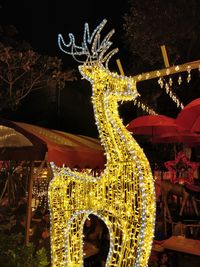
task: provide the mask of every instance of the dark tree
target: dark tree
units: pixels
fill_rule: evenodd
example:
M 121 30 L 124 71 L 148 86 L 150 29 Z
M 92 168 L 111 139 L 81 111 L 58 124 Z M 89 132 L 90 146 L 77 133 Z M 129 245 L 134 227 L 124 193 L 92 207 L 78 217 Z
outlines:
M 140 62 L 140 67 L 141 71 L 148 71 L 151 69 L 155 69 L 163 66 L 163 60 L 160 48 L 161 45 L 165 45 L 169 56 L 170 65 L 183 63 L 185 62 L 199 59 L 200 35 L 200 2 L 197 0 L 186 1 L 188 0 L 179 0 L 175 1 L 171 0 L 167 1 L 161 0 L 146 0 L 142 1 L 138 0 L 129 0 L 130 6 L 130 10 L 124 17 L 124 28 L 125 32 L 124 39 L 126 45 L 132 56 L 132 60 Z
M 200 59 L 199 46 L 200 48 L 200 2 L 197 0 L 186 1 L 186 0 L 169 1 L 159 0 L 129 0 L 129 10 L 124 16 L 124 43 L 127 51 L 130 55 L 127 59 L 128 71 L 130 75 L 132 75 L 153 70 L 164 68 L 164 62 L 161 51 L 161 45 L 165 45 L 166 47 L 170 65 L 180 64 Z M 157 112 L 162 114 L 176 117 L 180 110 L 168 95 L 164 94 L 165 90 L 161 89 L 156 80 L 149 80 L 148 82 L 138 83 L 138 88 L 143 100 L 154 108 Z M 186 80 L 186 74 L 182 74 L 184 82 L 180 85 L 177 83 L 178 77 L 174 77 L 174 81 L 172 90 L 185 105 L 199 96 L 199 73 L 197 70 L 192 72 L 192 80 L 188 84 Z
M 4 46 L 4 44 L 0 43 L 0 110 L 9 109 L 16 109 L 22 100 L 31 92 L 35 90 L 43 89 L 49 85 L 50 83 L 54 82 L 55 88 L 58 87 L 62 89 L 65 85 L 65 81 L 74 79 L 73 78 L 72 72 L 65 72 L 61 70 L 61 60 L 55 57 L 44 56 L 37 53 L 31 50 L 23 51 L 17 51 L 11 47 Z

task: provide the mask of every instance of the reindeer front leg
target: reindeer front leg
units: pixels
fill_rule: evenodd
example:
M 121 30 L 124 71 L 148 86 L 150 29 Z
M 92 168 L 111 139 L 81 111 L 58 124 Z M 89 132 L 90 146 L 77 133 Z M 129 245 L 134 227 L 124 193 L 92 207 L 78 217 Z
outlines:
M 88 212 L 81 211 L 76 213 L 75 213 L 71 219 L 67 222 L 68 226 L 67 225 L 66 241 L 67 239 L 66 246 L 66 267 L 72 267 L 70 266 L 77 267 L 82 267 L 83 265 L 84 254 L 83 253 L 83 229 L 84 223 L 89 214 L 88 213 Z
M 71 206 L 72 194 L 72 189 L 73 183 L 67 178 L 64 179 L 61 174 L 61 176 L 57 176 L 51 181 L 48 192 L 49 194 L 49 203 L 51 214 L 51 244 L 52 266 L 57 267 L 62 267 L 66 266 L 66 238 L 67 228 L 68 224 L 67 223 L 73 215 L 74 211 Z
M 56 215 L 52 215 L 51 218 L 51 253 L 52 257 L 51 260 L 52 266 L 57 267 L 63 267 L 65 266 L 64 261 L 65 263 L 65 256 L 66 236 L 66 232 L 67 228 L 65 226 L 65 230 L 63 230 L 63 225 L 66 225 L 66 221 L 65 218 L 64 213 L 60 212 L 61 213 L 56 213 Z
M 49 186 L 48 194 L 51 218 L 51 260 L 52 266 L 59 267 L 64 267 L 65 252 L 66 236 L 67 225 L 66 223 L 67 219 L 66 215 L 67 215 L 65 208 L 65 199 L 67 184 L 61 176 L 56 176 L 51 182 Z

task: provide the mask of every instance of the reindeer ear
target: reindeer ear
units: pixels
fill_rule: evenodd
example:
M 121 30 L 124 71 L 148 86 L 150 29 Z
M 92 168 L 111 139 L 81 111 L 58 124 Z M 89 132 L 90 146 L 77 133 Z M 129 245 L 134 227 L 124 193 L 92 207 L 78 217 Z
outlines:
M 93 70 L 92 66 L 84 64 L 85 65 L 81 65 L 77 68 L 79 68 L 79 72 L 80 72 L 84 79 L 86 79 L 91 82 L 93 82 L 94 78 L 94 68 Z

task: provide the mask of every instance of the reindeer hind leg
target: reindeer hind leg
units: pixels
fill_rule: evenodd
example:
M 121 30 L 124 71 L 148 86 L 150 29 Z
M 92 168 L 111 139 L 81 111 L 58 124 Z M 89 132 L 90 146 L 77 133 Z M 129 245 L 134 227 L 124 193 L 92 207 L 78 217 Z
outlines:
M 103 219 L 105 222 L 109 230 L 110 238 L 110 248 L 106 263 L 106 266 L 113 267 L 127 267 L 134 266 L 135 260 L 135 254 L 134 250 L 136 250 L 136 246 L 135 241 L 137 238 L 138 233 L 135 226 L 133 221 L 131 224 L 124 224 L 121 220 L 120 216 L 116 216 L 111 214 L 108 212 L 103 212 L 102 215 Z
M 84 223 L 89 214 L 87 212 L 81 211 L 83 212 L 78 213 L 78 215 L 73 216 L 68 222 L 66 234 L 66 252 L 65 256 L 66 260 L 66 267 L 72 267 L 70 266 L 78 267 L 82 267 L 83 265 L 83 259 L 84 255 L 83 250 L 83 229 Z

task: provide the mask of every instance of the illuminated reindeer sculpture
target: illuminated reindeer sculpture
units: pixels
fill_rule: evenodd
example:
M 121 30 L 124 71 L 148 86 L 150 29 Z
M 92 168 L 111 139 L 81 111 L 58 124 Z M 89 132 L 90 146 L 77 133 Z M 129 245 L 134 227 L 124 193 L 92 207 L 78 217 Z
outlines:
M 154 185 L 148 161 L 142 150 L 126 129 L 121 120 L 118 113 L 118 101 L 127 101 L 135 99 L 137 95 L 136 82 L 131 78 L 123 77 L 109 71 L 107 67 L 109 59 L 118 50 L 116 49 L 105 55 L 111 44 L 110 37 L 115 33 L 113 29 L 100 43 L 100 33 L 106 22 L 104 19 L 90 37 L 88 24 L 85 24 L 84 36 L 82 46 L 76 46 L 74 36 L 69 34 L 70 40 L 69 44 L 65 44 L 63 37 L 59 35 L 58 39 L 61 50 L 73 56 L 86 56 L 86 61 L 78 67 L 83 77 L 92 83 L 92 100 L 96 122 L 99 131 L 101 142 L 105 149 L 107 160 L 106 166 L 100 177 L 94 177 L 90 174 L 73 171 L 66 167 L 61 168 L 53 167 L 54 177 L 49 187 L 49 202 L 51 214 L 51 240 L 52 266 L 59 266 L 78 267 L 83 266 L 83 224 L 90 213 L 94 214 L 103 220 L 109 229 L 110 239 L 110 249 L 107 259 L 106 266 L 115 267 L 147 266 L 154 232 L 155 203 L 154 190 Z

